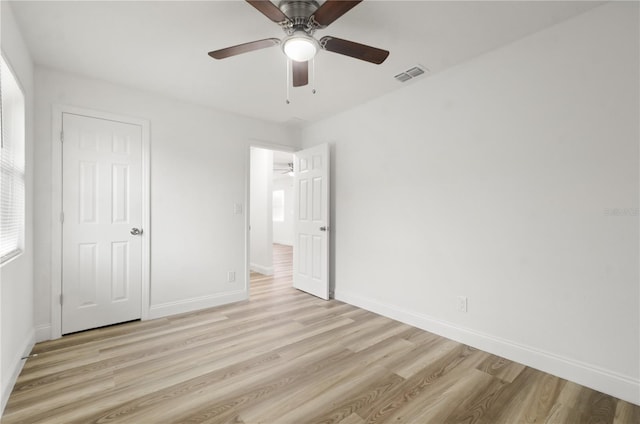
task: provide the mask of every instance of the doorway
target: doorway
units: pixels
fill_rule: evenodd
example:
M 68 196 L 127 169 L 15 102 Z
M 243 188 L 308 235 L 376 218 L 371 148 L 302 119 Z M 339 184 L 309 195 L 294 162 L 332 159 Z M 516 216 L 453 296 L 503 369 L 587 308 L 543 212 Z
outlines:
M 251 287 L 253 292 L 254 283 L 263 282 L 271 278 L 279 279 L 284 276 L 292 274 L 292 264 L 294 231 L 293 216 L 293 154 L 289 152 L 271 150 L 266 148 L 252 147 L 250 154 L 250 207 L 249 266 L 251 273 Z
M 323 143 L 297 152 L 293 155 L 253 146 L 250 150 L 249 203 L 248 260 L 249 270 L 264 276 L 274 275 L 274 232 L 283 241 L 282 246 L 292 245 L 291 272 L 290 271 L 292 287 L 326 300 L 330 299 L 329 258 L 330 234 L 331 230 L 329 212 L 330 186 L 329 182 L 330 160 L 330 145 Z M 291 224 L 278 229 L 277 224 L 285 224 L 291 217 Z

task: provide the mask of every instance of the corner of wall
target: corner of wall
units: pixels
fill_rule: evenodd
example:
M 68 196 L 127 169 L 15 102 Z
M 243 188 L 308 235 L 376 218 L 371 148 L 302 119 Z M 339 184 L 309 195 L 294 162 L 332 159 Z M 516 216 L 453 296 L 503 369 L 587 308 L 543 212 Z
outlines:
M 12 375 L 7 379 L 2 381 L 2 392 L 0 410 L 0 416 L 1 416 L 6 406 L 14 386 L 20 374 L 25 363 L 25 359 L 24 358 L 28 356 L 34 347 L 36 340 L 35 330 L 32 330 L 27 337 L 21 349 L 17 351 L 19 355 L 14 356 L 11 362 Z
M 35 329 L 35 342 L 37 343 L 49 340 L 51 339 L 51 324 L 47 323 L 48 324 L 41 324 L 36 326 Z

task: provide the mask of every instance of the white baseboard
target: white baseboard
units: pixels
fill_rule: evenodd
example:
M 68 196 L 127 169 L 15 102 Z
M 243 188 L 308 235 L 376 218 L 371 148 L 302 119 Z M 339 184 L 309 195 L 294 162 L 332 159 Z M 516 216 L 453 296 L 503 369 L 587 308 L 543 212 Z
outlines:
M 273 275 L 274 272 L 273 267 L 267 267 L 257 264 L 251 263 L 250 266 L 250 270 L 265 275 L 269 275 L 267 276 Z
M 149 319 L 153 319 L 172 315 L 195 311 L 240 301 L 248 299 L 248 292 L 245 290 L 229 292 L 171 302 L 164 303 L 156 305 L 151 305 L 149 312 Z
M 152 319 L 209 308 L 248 299 L 248 295 L 246 291 L 242 290 L 188 299 L 155 305 L 152 305 L 149 309 L 149 316 L 143 319 Z M 35 331 L 35 342 L 51 340 L 51 325 L 47 323 L 36 326 Z
M 38 343 L 44 341 L 51 340 L 51 324 L 47 323 L 48 324 L 41 324 L 36 326 L 35 329 L 35 342 Z
M 0 416 L 2 415 L 11 393 L 23 367 L 25 362 L 22 358 L 29 355 L 35 344 L 35 331 L 33 328 L 27 336 L 21 348 L 17 351 L 17 355 L 13 358 L 6 358 L 7 360 L 11 360 L 11 368 L 12 372 L 10 378 L 6 380 L 2 387 L 2 396 L 0 408 Z
M 640 380 L 635 379 L 606 369 L 532 347 L 466 328 L 416 312 L 405 310 L 399 307 L 337 289 L 335 293 L 335 299 L 439 335 L 482 350 L 523 364 L 531 367 L 605 393 L 640 406 Z

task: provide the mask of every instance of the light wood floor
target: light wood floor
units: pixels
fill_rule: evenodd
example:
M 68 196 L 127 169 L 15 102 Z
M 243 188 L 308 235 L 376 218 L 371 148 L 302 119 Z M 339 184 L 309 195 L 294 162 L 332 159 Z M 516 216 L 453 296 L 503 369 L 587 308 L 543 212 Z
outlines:
M 93 330 L 38 344 L 34 349 L 38 356 L 28 360 L 11 396 L 2 423 L 14 423 L 243 423 L 294 424 L 317 423 L 466 423 L 533 423 L 574 424 L 591 423 L 640 424 L 640 408 L 584 387 L 336 301 L 326 302 L 291 288 L 291 250 L 283 246 L 276 246 L 275 277 L 252 275 L 251 301 L 184 315 Z

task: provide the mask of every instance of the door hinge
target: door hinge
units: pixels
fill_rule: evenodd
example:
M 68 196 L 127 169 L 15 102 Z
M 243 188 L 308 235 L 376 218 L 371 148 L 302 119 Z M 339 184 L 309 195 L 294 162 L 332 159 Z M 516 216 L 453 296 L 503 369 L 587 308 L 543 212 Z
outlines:
M 63 294 L 60 294 L 59 301 L 60 301 L 60 305 L 63 305 Z
M 63 223 L 64 223 L 64 212 L 61 212 L 60 215 L 60 222 Z
M 62 130 L 60 133 L 60 141 L 63 142 L 64 142 L 64 133 Z

